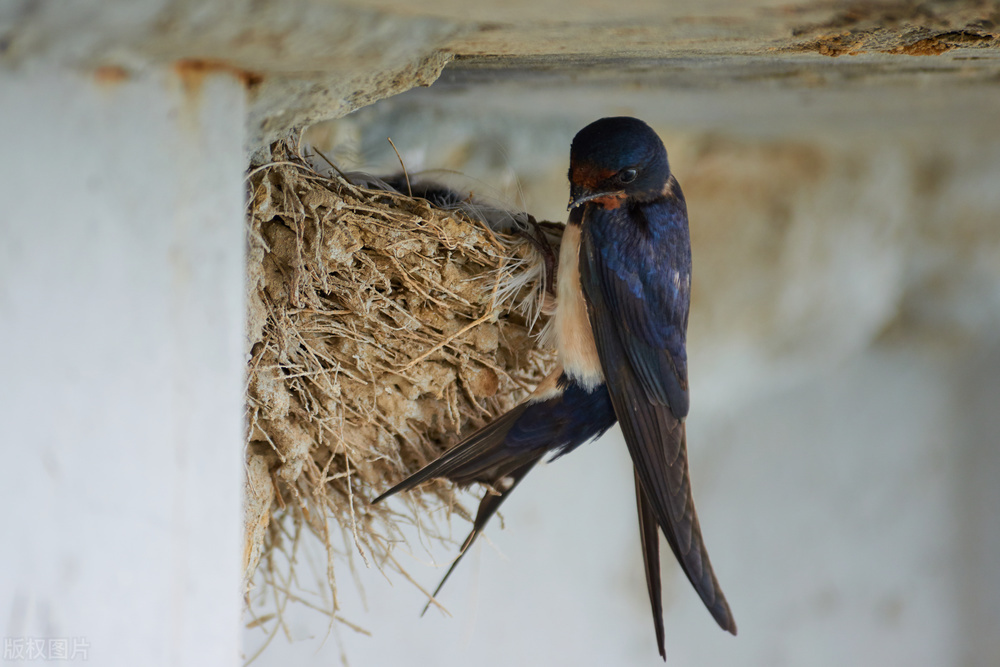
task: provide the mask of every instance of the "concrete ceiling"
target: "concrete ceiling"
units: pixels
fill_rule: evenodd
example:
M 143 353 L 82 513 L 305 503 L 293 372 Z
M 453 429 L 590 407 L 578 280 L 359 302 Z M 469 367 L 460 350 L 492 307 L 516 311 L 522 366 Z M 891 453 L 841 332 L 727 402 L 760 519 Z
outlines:
M 183 71 L 237 71 L 250 88 L 250 149 L 289 130 L 343 114 L 417 86 L 427 86 L 444 73 L 445 82 L 461 85 L 515 81 L 539 85 L 609 82 L 706 91 L 725 91 L 747 85 L 783 90 L 849 89 L 889 85 L 926 95 L 928 84 L 958 89 L 958 100 L 974 87 L 993 100 L 1000 81 L 1000 3 L 983 1 L 799 2 L 718 0 L 707 2 L 518 0 L 505 2 L 464 3 L 459 0 L 213 0 L 79 0 L 68 5 L 60 0 L 19 0 L 0 6 L 0 66 L 16 67 L 41 60 L 93 69 L 100 75 L 124 76 L 150 66 L 173 64 Z

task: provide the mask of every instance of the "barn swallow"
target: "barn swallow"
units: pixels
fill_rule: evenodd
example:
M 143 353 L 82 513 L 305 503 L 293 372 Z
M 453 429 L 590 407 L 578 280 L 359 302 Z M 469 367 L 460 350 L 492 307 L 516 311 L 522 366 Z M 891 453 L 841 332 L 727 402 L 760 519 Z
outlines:
M 656 132 L 637 119 L 620 117 L 600 119 L 578 132 L 572 143 L 569 175 L 571 195 L 569 217 L 560 248 L 554 330 L 559 365 L 525 401 L 379 497 L 374 502 L 433 478 L 445 477 L 460 485 L 482 482 L 493 486 L 480 504 L 474 524 L 457 557 L 435 591 L 435 597 L 453 570 L 504 500 L 547 452 L 555 451 L 554 459 L 597 437 L 619 421 L 633 462 L 641 544 L 658 648 L 665 660 L 660 583 L 658 528 L 662 530 L 681 567 L 720 626 L 735 635 L 736 626 L 709 562 L 693 503 L 686 456 L 685 419 L 689 408 L 685 341 L 690 297 L 691 258 L 685 199 L 670 171 L 666 151 Z
M 586 384 L 604 381 L 634 464 L 638 513 L 646 576 L 659 652 L 666 659 L 663 635 L 657 526 L 661 529 L 679 564 L 717 623 L 735 636 L 736 624 L 712 568 L 695 511 L 687 461 L 685 422 L 689 407 L 686 343 L 691 281 L 691 256 L 686 204 L 680 185 L 670 172 L 666 149 L 654 130 L 635 118 L 615 117 L 598 120 L 579 132 L 572 143 L 569 176 L 571 191 L 568 240 L 579 248 L 564 250 L 578 258 L 579 281 L 563 286 L 560 273 L 560 299 L 584 300 L 589 329 L 581 313 L 571 329 L 581 332 L 576 364 L 563 360 L 568 375 Z

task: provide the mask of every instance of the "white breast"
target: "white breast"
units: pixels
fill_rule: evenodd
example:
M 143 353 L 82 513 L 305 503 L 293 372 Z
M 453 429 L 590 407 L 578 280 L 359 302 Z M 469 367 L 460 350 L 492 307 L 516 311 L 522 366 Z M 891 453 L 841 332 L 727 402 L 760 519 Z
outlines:
M 589 390 L 603 382 L 604 378 L 595 344 L 580 280 L 579 259 L 581 229 L 579 225 L 567 225 L 561 242 L 557 286 L 557 303 L 555 317 L 555 335 L 559 361 L 566 375 Z

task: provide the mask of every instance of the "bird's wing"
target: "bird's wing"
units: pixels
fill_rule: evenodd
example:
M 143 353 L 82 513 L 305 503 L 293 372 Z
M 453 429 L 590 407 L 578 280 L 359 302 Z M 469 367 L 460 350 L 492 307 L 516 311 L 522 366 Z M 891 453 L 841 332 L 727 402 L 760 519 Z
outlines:
M 588 311 L 600 360 L 611 398 L 641 484 L 657 520 L 683 570 L 721 628 L 735 633 L 735 623 L 711 566 L 694 507 L 687 461 L 684 421 L 687 406 L 686 365 L 682 360 L 687 311 L 687 295 L 677 296 L 673 284 L 662 275 L 664 257 L 669 254 L 670 248 L 635 247 L 643 240 L 600 237 L 609 230 L 590 222 L 585 223 L 580 252 L 581 284 L 588 303 Z M 684 392 L 680 407 L 675 412 L 669 398 L 676 392 L 675 384 Z M 626 256 L 621 255 L 630 245 L 635 252 Z
M 602 386 L 589 392 L 572 382 L 560 383 L 562 369 L 557 367 L 538 387 L 532 397 L 477 431 L 437 459 L 375 499 L 376 503 L 400 491 L 409 489 L 429 479 L 445 477 L 460 485 L 478 482 L 490 484 L 491 488 L 482 499 L 470 533 L 463 544 L 459 554 L 432 595 L 436 596 L 461 559 L 492 517 L 514 489 L 546 453 L 553 451 L 564 453 L 602 434 L 614 424 L 615 416 L 606 391 Z
M 429 479 L 444 477 L 463 485 L 477 480 L 493 485 L 493 491 L 488 491 L 481 501 L 471 531 L 463 543 L 459 553 L 436 588 L 420 615 L 425 613 L 469 548 L 513 490 L 547 452 L 546 447 L 527 448 L 520 451 L 507 446 L 507 436 L 530 404 L 523 403 L 477 431 L 437 459 L 376 498 L 372 502 L 377 503 L 397 492 L 410 489 Z
M 611 327 L 619 334 L 623 356 L 651 401 L 668 407 L 679 420 L 687 417 L 689 404 L 686 347 L 686 333 L 690 295 L 690 252 L 686 232 L 686 211 L 682 202 L 632 208 L 629 212 L 596 210 L 591 212 L 581 237 L 580 268 L 582 285 L 596 337 L 595 314 L 602 316 L 601 325 Z M 592 306 L 601 291 L 603 309 L 596 314 Z
M 528 399 L 481 428 L 436 459 L 373 500 L 374 504 L 398 492 L 410 489 L 427 480 L 444 477 L 462 486 L 477 482 L 496 485 L 516 471 L 521 471 L 526 463 L 534 462 L 548 451 L 555 451 L 561 455 L 588 441 L 595 439 L 615 424 L 615 414 L 606 390 L 603 386 L 588 391 L 573 381 L 565 380 L 561 366 L 557 366 L 539 385 Z
M 492 517 L 521 481 L 539 461 L 546 451 L 542 450 L 536 452 L 535 456 L 529 459 L 518 468 L 509 472 L 499 484 L 495 492 L 487 492 L 481 501 L 474 521 L 472 530 L 463 543 L 458 554 L 432 594 L 432 599 L 427 602 L 421 616 L 426 612 L 458 564 Z
M 435 460 L 373 500 L 377 503 L 401 491 L 408 490 L 427 480 L 445 477 L 461 485 L 477 481 L 492 483 L 497 481 L 513 470 L 519 469 L 527 461 L 538 458 L 546 451 L 512 451 L 506 445 L 507 434 L 528 407 L 528 403 L 522 403 L 485 426 Z

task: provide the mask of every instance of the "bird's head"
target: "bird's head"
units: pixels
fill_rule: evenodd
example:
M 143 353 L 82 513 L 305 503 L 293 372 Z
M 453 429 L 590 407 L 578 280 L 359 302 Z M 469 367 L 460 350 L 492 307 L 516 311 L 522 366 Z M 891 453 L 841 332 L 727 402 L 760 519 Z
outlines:
M 572 142 L 569 175 L 571 194 L 569 209 L 591 202 L 606 208 L 617 208 L 627 200 L 640 201 L 655 199 L 664 193 L 670 174 L 666 150 L 658 135 L 644 122 L 630 117 L 610 117 L 597 120 L 579 131 Z

